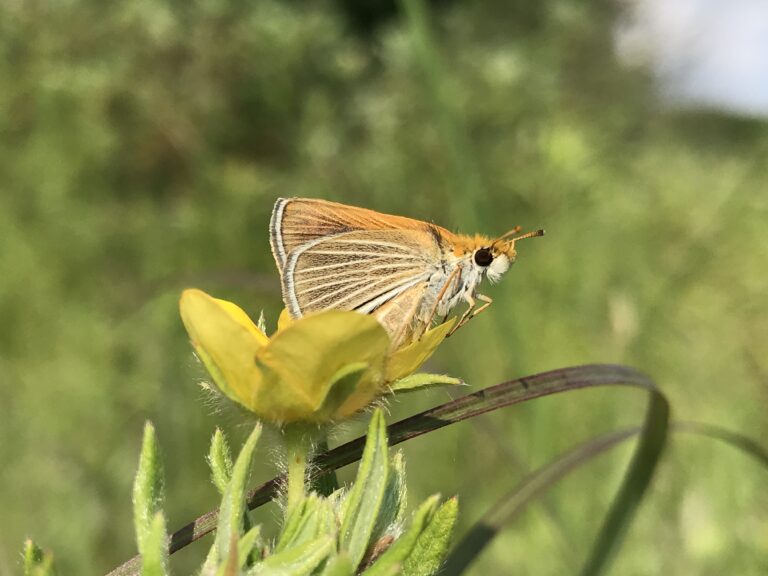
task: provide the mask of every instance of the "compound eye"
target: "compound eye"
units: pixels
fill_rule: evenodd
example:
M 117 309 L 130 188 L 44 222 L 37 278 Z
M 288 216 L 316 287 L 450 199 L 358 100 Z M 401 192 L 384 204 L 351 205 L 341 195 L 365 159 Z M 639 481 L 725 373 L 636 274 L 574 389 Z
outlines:
M 492 262 L 494 258 L 491 252 L 488 248 L 480 248 L 475 252 L 474 256 L 474 260 L 477 265 L 485 267 L 489 266 Z

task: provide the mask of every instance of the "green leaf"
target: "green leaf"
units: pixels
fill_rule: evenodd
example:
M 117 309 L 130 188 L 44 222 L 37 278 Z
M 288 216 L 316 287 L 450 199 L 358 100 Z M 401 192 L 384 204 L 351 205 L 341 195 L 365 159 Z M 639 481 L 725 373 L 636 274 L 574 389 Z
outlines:
M 157 512 L 153 518 L 148 531 L 145 536 L 142 547 L 142 559 L 141 576 L 168 576 L 168 539 L 166 528 L 165 519 L 162 512 Z
M 161 457 L 156 439 L 155 430 L 151 423 L 147 422 L 145 426 L 142 445 L 142 449 L 133 488 L 133 503 L 135 531 L 138 548 L 141 555 L 145 553 L 143 546 L 153 529 L 152 525 L 156 514 L 163 511 L 164 499 L 164 478 Z
M 436 575 L 447 553 L 458 512 L 458 499 L 454 497 L 441 504 L 424 530 L 419 536 L 413 549 L 404 563 L 402 572 L 403 576 L 431 576 Z
M 439 502 L 439 495 L 434 495 L 429 498 L 418 508 L 410 525 L 406 530 L 379 558 L 375 560 L 372 566 L 365 572 L 366 576 L 381 576 L 385 574 L 389 574 L 393 567 L 401 567 L 414 548 L 420 536 L 432 519 Z
M 328 536 L 323 536 L 314 540 L 307 542 L 272 555 L 248 571 L 248 576 L 305 576 L 309 574 L 323 562 L 335 549 L 335 539 Z
M 345 554 L 341 553 L 329 559 L 320 575 L 323 576 L 355 576 L 355 570 L 349 557 Z
M 317 494 L 311 493 L 289 514 L 275 550 L 279 552 L 307 541 L 316 539 L 317 537 L 327 535 L 335 538 L 337 531 L 334 511 L 331 502 Z
M 396 393 L 409 392 L 442 385 L 465 385 L 465 383 L 460 379 L 444 375 L 424 373 L 416 373 L 396 381 L 390 385 L 391 391 Z
M 212 476 L 212 481 L 221 495 L 223 496 L 230 481 L 232 473 L 232 462 L 231 453 L 225 434 L 217 427 L 212 438 L 212 439 L 207 461 L 210 467 Z
M 246 507 L 244 494 L 254 450 L 262 429 L 261 425 L 257 424 L 244 445 L 233 468 L 231 479 L 225 491 L 220 508 L 215 542 L 216 554 L 219 559 L 228 558 L 232 540 L 238 541 L 243 531 Z
M 39 547 L 30 539 L 25 541 L 24 550 L 24 576 L 55 576 L 56 571 L 53 562 L 53 554 L 44 551 Z
M 241 568 L 245 566 L 252 557 L 261 555 L 261 526 L 255 526 L 247 531 L 239 541 L 238 544 L 238 566 Z
M 376 409 L 373 414 L 369 427 L 365 446 L 354 484 L 344 502 L 340 538 L 340 548 L 348 553 L 354 566 L 358 566 L 369 546 L 371 536 L 375 528 L 384 498 L 388 476 L 388 448 L 384 418 L 381 409 Z
M 392 533 L 394 528 L 402 524 L 405 517 L 407 502 L 407 491 L 405 479 L 405 468 L 402 454 L 399 450 L 390 460 L 390 469 L 383 504 L 371 540 L 376 542 L 386 534 Z

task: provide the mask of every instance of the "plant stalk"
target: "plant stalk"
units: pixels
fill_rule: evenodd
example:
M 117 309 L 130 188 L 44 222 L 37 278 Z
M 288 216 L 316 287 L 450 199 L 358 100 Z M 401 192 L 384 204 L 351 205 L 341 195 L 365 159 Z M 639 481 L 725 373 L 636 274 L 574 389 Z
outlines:
M 287 484 L 286 507 L 286 516 L 294 510 L 296 506 L 302 502 L 306 495 L 306 484 L 308 461 L 312 445 L 311 435 L 304 425 L 295 424 L 286 426 L 283 430 L 286 445 L 287 463 Z

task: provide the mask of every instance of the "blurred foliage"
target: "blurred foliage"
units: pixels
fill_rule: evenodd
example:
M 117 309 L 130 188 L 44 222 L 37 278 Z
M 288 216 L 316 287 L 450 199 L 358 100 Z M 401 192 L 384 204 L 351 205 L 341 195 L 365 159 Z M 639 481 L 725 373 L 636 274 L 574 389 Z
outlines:
M 425 24 L 435 38 L 437 60 L 424 59 L 418 30 L 394 7 L 389 18 L 355 17 L 346 2 L 242 2 L 222 0 L 20 1 L 0 3 L 0 431 L 1 485 L 0 574 L 20 571 L 19 551 L 26 536 L 54 551 L 61 573 L 103 573 L 134 553 L 129 494 L 144 420 L 154 420 L 165 447 L 168 529 L 173 530 L 216 504 L 202 455 L 216 423 L 242 439 L 249 426 L 242 416 L 210 404 L 194 385 L 204 372 L 193 360 L 177 312 L 178 293 L 193 285 L 277 318 L 281 299 L 266 232 L 271 206 L 277 196 L 316 196 L 425 219 L 456 229 L 494 234 L 518 225 L 547 228 L 548 237 L 521 245 L 518 263 L 499 286 L 485 289 L 496 300 L 492 308 L 450 339 L 428 368 L 462 377 L 477 388 L 527 373 L 595 360 L 629 363 L 650 372 L 670 396 L 676 417 L 717 422 L 758 438 L 767 436 L 768 367 L 765 344 L 768 340 L 768 127 L 705 112 L 672 113 L 661 109 L 643 71 L 622 69 L 612 50 L 611 25 L 619 15 L 613 2 L 570 0 L 436 3 Z M 676 438 L 615 569 L 620 574 L 764 574 L 768 566 L 768 496 L 762 471 L 742 457 L 703 441 Z M 598 391 L 543 400 L 418 439 L 405 448 L 415 502 L 434 492 L 462 494 L 459 534 L 532 467 L 541 464 L 576 441 L 641 418 L 644 397 L 634 392 Z M 570 574 L 581 563 L 627 460 L 625 451 L 577 474 L 504 534 L 474 566 L 473 573 Z M 445 399 L 444 391 L 392 405 L 394 418 Z M 172 557 L 178 573 L 201 563 L 202 546 Z M 263 455 L 257 476 L 274 473 Z

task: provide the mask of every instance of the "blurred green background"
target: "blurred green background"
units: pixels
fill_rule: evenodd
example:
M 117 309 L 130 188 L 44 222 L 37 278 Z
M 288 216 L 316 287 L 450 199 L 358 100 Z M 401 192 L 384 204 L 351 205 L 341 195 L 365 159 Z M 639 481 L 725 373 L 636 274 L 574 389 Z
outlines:
M 475 389 L 538 371 L 591 362 L 624 362 L 650 373 L 672 400 L 674 417 L 722 424 L 761 440 L 768 434 L 768 124 L 706 111 L 670 110 L 660 105 L 647 72 L 622 66 L 613 50 L 613 26 L 622 15 L 615 3 L 594 0 L 435 2 L 426 16 L 382 0 L 365 2 L 123 1 L 69 0 L 65 2 L 3 2 L 0 12 L 0 574 L 18 573 L 22 541 L 28 535 L 53 552 L 63 574 L 102 574 L 134 554 L 130 494 L 144 419 L 154 421 L 166 460 L 169 528 L 176 529 L 217 504 L 203 457 L 215 426 L 222 426 L 238 446 L 250 425 L 237 411 L 209 399 L 196 385 L 203 377 L 177 316 L 180 289 L 197 286 L 275 321 L 282 304 L 266 228 L 276 196 L 320 197 L 428 220 L 462 232 L 502 233 L 515 225 L 547 228 L 547 237 L 520 244 L 518 262 L 499 285 L 485 288 L 496 304 L 443 345 L 428 369 L 462 377 Z M 705 440 L 683 435 L 673 437 L 655 481 L 614 567 L 614 574 L 764 574 L 768 572 L 768 496 L 765 471 L 739 453 Z M 404 445 L 412 503 L 433 492 L 461 495 L 460 534 L 524 475 L 582 439 L 641 420 L 646 398 L 638 391 L 606 389 L 543 399 L 436 432 Z M 573 574 L 584 560 L 631 453 L 629 445 L 564 481 L 500 536 L 472 568 L 472 574 Z M 390 406 L 393 421 L 464 392 L 440 391 L 406 397 Z M 254 482 L 274 475 L 274 449 L 262 441 Z M 199 563 L 204 546 L 192 546 L 173 557 L 178 574 Z M 334 443 L 361 432 L 363 418 L 344 427 Z M 258 518 L 274 525 L 276 511 L 267 507 Z

